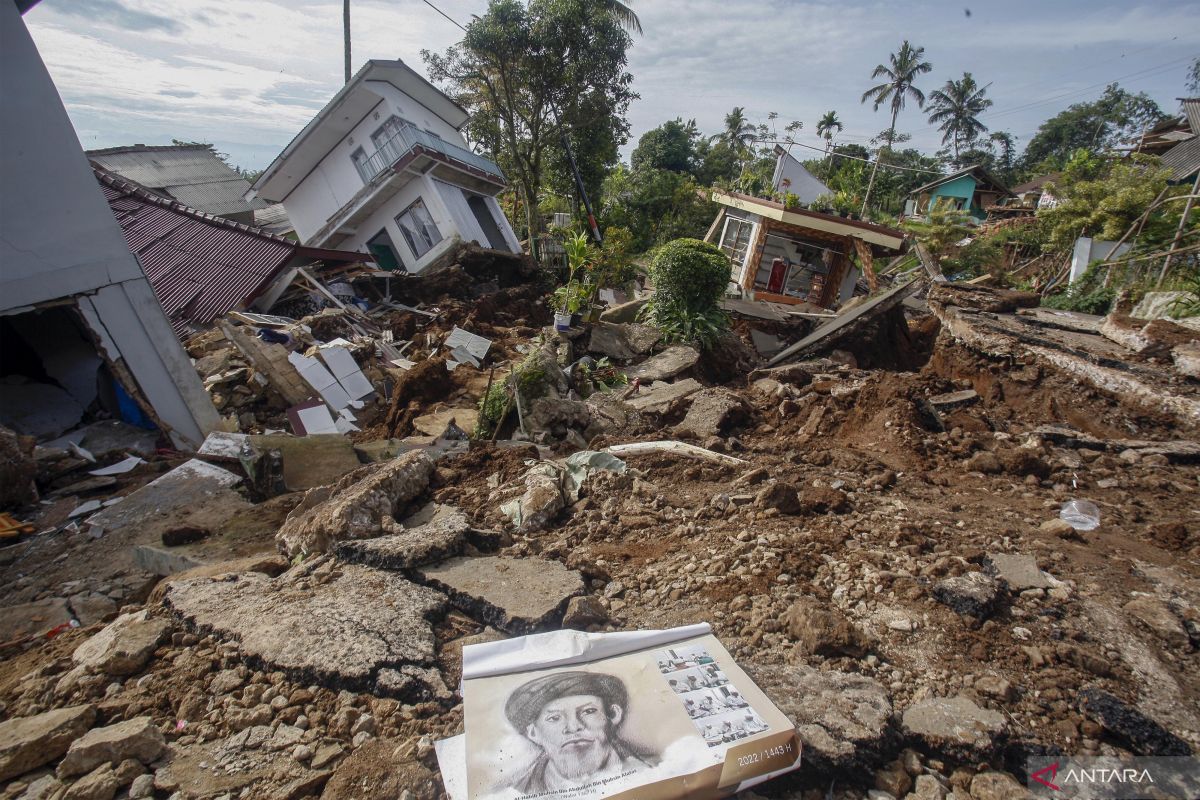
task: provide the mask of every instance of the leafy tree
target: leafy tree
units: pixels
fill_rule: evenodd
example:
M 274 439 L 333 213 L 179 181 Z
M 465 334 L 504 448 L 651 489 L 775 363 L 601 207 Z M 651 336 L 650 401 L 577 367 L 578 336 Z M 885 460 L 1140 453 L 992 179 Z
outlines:
M 618 0 L 598 0 L 597 5 L 612 16 L 626 31 L 635 32 L 640 36 L 643 32 L 640 20 L 627 3 L 623 3 Z
M 695 151 L 696 166 L 694 172 L 697 182 L 704 187 L 731 181 L 738 175 L 743 154 L 724 141 L 719 141 L 714 144 L 702 139 L 697 144 Z
M 904 40 L 899 50 L 889 56 L 890 65 L 878 64 L 872 72 L 871 78 L 886 78 L 885 82 L 870 88 L 862 95 L 861 103 L 871 101 L 876 112 L 883 104 L 891 104 L 891 121 L 887 143 L 889 151 L 893 142 L 897 117 L 910 96 L 920 108 L 924 106 L 924 94 L 913 84 L 919 76 L 932 70 L 930 62 L 923 61 L 924 47 L 912 47 L 908 41 Z M 863 202 L 864 212 L 869 201 L 879 164 L 877 159 L 871 172 Z
M 1196 57 L 1188 71 L 1187 78 L 1186 87 L 1189 93 L 1193 95 L 1200 94 L 1200 57 Z
M 654 169 L 664 169 L 677 172 L 690 172 L 693 167 L 695 155 L 695 147 L 698 136 L 694 119 L 686 123 L 678 118 L 665 123 L 643 134 L 631 156 L 631 165 L 634 170 L 645 168 Z
M 696 342 L 707 349 L 729 325 L 727 314 L 718 306 L 731 278 L 731 265 L 728 257 L 714 245 L 696 239 L 680 238 L 666 243 L 656 251 L 649 271 L 656 290 L 643 309 L 642 316 L 664 331 L 667 340 Z
M 1022 157 L 1022 165 L 1026 170 L 1039 172 L 1060 169 L 1076 150 L 1083 148 L 1099 152 L 1119 144 L 1132 141 L 1146 128 L 1162 120 L 1165 116 L 1158 104 L 1144 92 L 1131 94 L 1114 83 L 1106 87 L 1103 95 L 1095 101 L 1074 104 L 1042 124 L 1029 142 Z
M 985 97 L 987 86 L 979 87 L 970 72 L 965 72 L 960 80 L 948 80 L 942 88 L 931 93 L 928 120 L 937 125 L 943 133 L 942 143 L 952 143 L 955 164 L 960 164 L 959 155 L 961 147 L 971 144 L 988 129 L 978 120 L 978 116 L 992 106 L 993 102 Z
M 934 259 L 939 260 L 954 250 L 957 243 L 969 234 L 973 228 L 967 222 L 969 216 L 967 212 L 950 208 L 942 204 L 937 204 L 929 210 L 927 220 L 910 220 L 905 223 L 905 228 L 913 233 L 918 242 L 924 245 Z
M 705 193 L 690 175 L 661 169 L 647 168 L 632 170 L 619 165 L 604 181 L 599 216 L 604 227 L 621 227 L 630 230 L 630 249 L 635 252 L 643 252 L 658 244 L 683 236 L 697 237 L 703 235 L 716 213 L 717 206 L 705 197 Z
M 432 79 L 473 113 L 467 129 L 471 140 L 495 158 L 514 182 L 523 202 L 527 233 L 532 237 L 541 230 L 541 220 L 536 211 L 544 183 L 558 175 L 558 184 L 565 184 L 564 154 L 559 135 L 566 129 L 586 183 L 597 189 L 605 169 L 617 162 L 619 146 L 627 140 L 626 109 L 637 94 L 631 89 L 632 77 L 626 69 L 630 38 L 610 4 L 575 0 L 491 0 L 485 14 L 469 23 L 463 40 L 442 54 L 421 51 Z

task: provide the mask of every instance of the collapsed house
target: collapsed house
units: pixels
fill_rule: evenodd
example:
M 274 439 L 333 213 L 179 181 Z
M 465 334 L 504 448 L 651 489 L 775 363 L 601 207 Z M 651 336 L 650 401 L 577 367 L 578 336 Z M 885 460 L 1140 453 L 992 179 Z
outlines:
M 904 242 L 904 232 L 876 224 L 800 208 L 790 208 L 781 203 L 740 194 L 714 191 L 711 199 L 723 206 L 705 239 L 715 243 L 730 257 L 732 264 L 731 281 L 745 298 L 791 305 L 807 304 L 820 309 L 833 308 L 849 299 L 861 275 L 874 280 L 873 262 L 875 255 L 899 252 Z M 855 255 L 865 267 L 865 272 L 853 263 Z
M 440 260 L 457 241 L 474 242 L 486 248 L 515 253 L 522 250 L 495 197 L 508 185 L 502 171 L 494 162 L 469 150 L 461 132 L 469 113 L 400 60 L 368 61 L 261 174 L 246 197 L 283 204 L 300 240 L 309 246 L 370 252 L 383 269 L 419 273 Z
M 127 246 L 81 150 L 67 113 L 15 5 L 2 4 L 3 45 L 0 49 L 0 70 L 23 79 L 6 83 L 6 111 L 0 125 L 3 214 L 0 218 L 0 341 L 4 342 L 1 415 L 5 424 L 32 435 L 55 436 L 77 424 L 88 406 L 98 401 L 117 417 L 150 420 L 178 446 L 198 446 L 217 421 L 217 414 L 162 311 L 149 280 Z
M 938 208 L 967 212 L 971 220 L 977 223 L 984 221 L 988 216 L 990 208 L 998 206 L 1001 200 L 1014 197 L 1014 193 L 1005 185 L 980 165 L 972 165 L 918 187 L 911 192 L 905 208 L 904 217 L 926 218 L 931 209 Z

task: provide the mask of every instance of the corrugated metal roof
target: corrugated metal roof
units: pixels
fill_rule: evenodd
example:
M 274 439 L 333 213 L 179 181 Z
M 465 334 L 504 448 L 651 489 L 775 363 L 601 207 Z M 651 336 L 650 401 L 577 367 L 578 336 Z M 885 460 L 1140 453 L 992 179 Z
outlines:
M 1200 98 L 1186 98 L 1181 101 L 1183 111 L 1188 121 L 1192 133 L 1200 135 Z
M 1200 168 L 1200 135 L 1174 146 L 1161 156 L 1162 164 L 1172 170 L 1171 180 L 1177 182 L 1192 178 Z
M 244 213 L 265 206 L 264 201 L 247 202 L 243 196 L 250 186 L 246 180 L 218 158 L 210 148 L 200 145 L 112 148 L 87 152 L 89 159 L 99 167 L 146 188 L 166 193 L 188 206 L 217 216 Z
M 254 225 L 271 233 L 282 235 L 294 230 L 282 203 L 276 203 L 254 211 Z

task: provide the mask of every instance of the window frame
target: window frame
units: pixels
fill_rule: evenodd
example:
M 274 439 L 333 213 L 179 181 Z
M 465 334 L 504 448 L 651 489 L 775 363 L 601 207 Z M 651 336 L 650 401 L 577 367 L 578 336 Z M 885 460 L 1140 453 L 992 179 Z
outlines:
M 394 221 L 414 258 L 419 261 L 445 239 L 430 211 L 429 206 L 422 195 L 416 199 L 401 212 L 394 217 Z M 419 231 L 425 235 L 421 243 L 428 243 L 425 248 L 418 251 L 415 241 L 409 230 L 401 220 L 412 212 L 419 206 L 428 218 L 428 222 L 418 220 L 414 215 L 413 219 L 420 225 Z M 430 227 L 435 235 L 435 239 L 428 236 Z M 418 230 L 414 225 L 414 231 Z

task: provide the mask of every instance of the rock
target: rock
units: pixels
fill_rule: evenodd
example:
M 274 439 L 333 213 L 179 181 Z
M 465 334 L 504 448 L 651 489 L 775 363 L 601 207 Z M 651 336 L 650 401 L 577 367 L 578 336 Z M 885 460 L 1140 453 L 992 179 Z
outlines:
M 1067 522 L 1059 518 L 1055 518 L 1044 522 L 1039 526 L 1039 530 L 1044 534 L 1057 536 L 1067 539 L 1079 539 L 1079 533 Z
M 336 544 L 335 553 L 339 559 L 386 569 L 407 569 L 444 560 L 461 552 L 471 523 L 461 511 L 449 506 L 431 504 L 416 515 L 404 521 L 403 531 L 372 539 L 343 541 Z
M 913 792 L 909 797 L 918 800 L 945 800 L 948 790 L 933 775 L 921 774 L 914 778 Z
M 692 396 L 691 404 L 685 418 L 674 430 L 676 436 L 685 437 L 690 436 L 701 440 L 721 435 L 739 418 L 745 416 L 748 408 L 744 400 L 736 393 L 722 387 L 716 387 L 702 390 Z
M 960 615 L 973 617 L 981 621 L 987 618 L 995 608 L 999 594 L 999 586 L 994 579 L 980 572 L 970 572 L 963 575 L 945 579 L 937 583 L 933 589 L 933 597 L 953 610 Z
M 1113 737 L 1137 755 L 1146 756 L 1190 756 L 1193 749 L 1182 739 L 1168 731 L 1152 719 L 1110 694 L 1099 689 L 1090 687 L 1079 692 L 1079 707 L 1086 716 L 1102 725 Z
M 912 779 L 905 769 L 901 761 L 895 760 L 883 769 L 876 771 L 874 778 L 874 784 L 875 788 L 897 798 L 904 797 L 912 786 Z
M 902 714 L 902 728 L 906 734 L 921 738 L 931 749 L 966 758 L 987 756 L 999 744 L 1006 731 L 1006 720 L 1001 713 L 980 708 L 967 697 L 957 696 L 952 698 L 929 698 L 911 706 Z
M 796 644 L 796 653 L 803 656 L 816 655 L 827 657 L 846 655 L 858 658 L 865 656 L 871 644 L 870 639 L 835 607 L 810 597 L 803 597 L 791 606 L 784 616 L 783 621 L 785 631 Z
M 578 629 L 583 629 L 591 625 L 600 625 L 609 621 L 607 611 L 597 598 L 589 595 L 572 597 L 568 603 L 562 622 L 563 628 Z
M 120 503 L 105 508 L 86 520 L 92 536 L 133 531 L 140 537 L 157 539 L 165 529 L 201 522 L 205 526 L 218 526 L 239 512 L 251 510 L 253 506 L 231 488 L 241 482 L 241 478 L 234 473 L 198 459 L 192 459 L 178 466 L 123 498 Z
M 22 436 L 0 424 L 0 510 L 35 503 L 39 498 L 35 480 L 39 468 L 33 457 L 35 444 L 35 439 L 31 436 Z
M 128 793 L 131 800 L 138 800 L 142 798 L 149 798 L 153 797 L 154 787 L 154 777 L 150 774 L 146 774 L 135 778 L 130 787 Z
M 972 800 L 1023 800 L 1031 796 L 1027 789 L 1007 773 L 990 771 L 979 773 L 973 777 L 970 784 L 970 793 Z
M 1004 472 L 1016 476 L 1027 476 L 1031 475 L 1043 480 L 1049 477 L 1051 470 L 1050 465 L 1040 457 L 1036 451 L 1025 448 L 1010 448 L 999 451 L 998 457 Z
M 146 767 L 140 762 L 133 758 L 122 761 L 114 770 L 114 774 L 117 779 L 120 786 L 126 786 L 131 784 L 134 779 L 146 773 Z
M 694 367 L 699 360 L 700 354 L 698 350 L 692 347 L 684 345 L 675 345 L 652 357 L 627 371 L 630 381 L 638 378 L 644 385 L 658 381 L 664 381 Z
M 454 559 L 437 566 L 420 568 L 416 573 L 419 580 L 447 593 L 455 605 L 473 617 L 508 633 L 517 634 L 554 624 L 559 620 L 570 598 L 584 593 L 585 588 L 582 576 L 577 572 L 569 570 L 559 562 L 531 558 L 484 557 Z
M 328 552 L 336 543 L 344 540 L 373 538 L 385 532 L 385 525 L 396 516 L 407 503 L 426 489 L 435 464 L 425 450 L 414 450 L 395 459 L 365 466 L 346 474 L 334 484 L 308 490 L 299 504 L 287 517 L 276 536 L 276 542 L 280 550 L 288 556 Z
M 0 615 L 0 641 L 8 642 L 32 636 L 41 635 L 59 626 L 68 624 L 72 618 L 66 598 L 47 598 L 33 602 L 5 607 Z
M 309 683 L 321 682 L 343 688 L 365 690 L 373 686 L 376 674 L 385 667 L 397 668 L 403 665 L 433 666 L 435 643 L 431 620 L 446 610 L 445 597 L 398 575 L 353 564 L 338 564 L 327 557 L 308 561 L 275 578 L 255 573 L 180 581 L 168 587 L 163 602 L 192 627 L 210 631 L 222 639 L 238 641 L 243 656 L 290 675 L 295 681 Z M 410 695 L 401 699 L 421 700 L 437 688 L 413 681 L 407 684 Z
M 976 453 L 964 462 L 964 469 L 969 472 L 978 472 L 986 474 L 998 474 L 1003 471 L 1003 467 L 998 457 L 993 453 L 989 451 L 981 451 Z
M 86 627 L 115 618 L 119 609 L 117 603 L 107 596 L 96 592 L 83 592 L 69 597 L 69 604 L 75 618 L 79 621 L 81 626 Z
M 1047 589 L 1052 586 L 1038 567 L 1036 559 L 1032 556 L 1024 555 L 992 553 L 987 555 L 986 561 L 991 570 L 998 578 L 1006 583 L 1012 591 L 1019 592 L 1029 589 Z
M 635 323 L 616 324 L 602 321 L 591 325 L 591 334 L 587 348 L 588 352 L 607 356 L 624 362 L 649 353 L 662 337 L 662 331 L 652 326 Z
M 1016 692 L 1011 683 L 1002 677 L 991 675 L 986 675 L 976 678 L 973 685 L 975 690 L 980 693 L 1000 700 L 1004 702 L 1009 702 L 1015 698 Z
M 116 765 L 127 759 L 133 758 L 146 765 L 158 758 L 166 746 L 164 738 L 150 717 L 138 717 L 104 727 L 95 728 L 73 742 L 56 770 L 60 778 L 71 777 L 87 773 L 101 765 Z
M 524 476 L 525 490 L 520 497 L 503 505 L 501 510 L 511 518 L 518 531 L 526 533 L 544 529 L 566 505 L 566 500 L 560 484 L 560 475 L 554 468 L 543 465 L 535 465 Z
M 138 673 L 148 664 L 158 646 L 172 628 L 168 621 L 151 617 L 148 611 L 144 610 L 119 617 L 76 649 L 72 656 L 75 663 L 89 670 L 116 676 L 126 676 Z
M 119 780 L 109 765 L 104 764 L 89 773 L 67 788 L 62 800 L 112 800 L 121 785 Z
M 1177 344 L 1171 351 L 1171 356 L 1177 371 L 1186 376 L 1193 378 L 1200 379 L 1200 342 L 1193 341 Z
M 1123 606 L 1124 611 L 1173 648 L 1186 649 L 1189 644 L 1188 634 L 1179 620 L 1165 603 L 1153 597 L 1138 597 Z
M 47 774 L 29 783 L 23 793 L 19 795 L 18 800 L 53 800 L 60 797 L 65 788 L 64 784 L 52 774 Z
M 887 689 L 876 680 L 857 674 L 833 671 L 823 672 L 806 665 L 786 666 L 748 665 L 747 670 L 755 681 L 795 725 L 802 743 L 805 763 L 821 774 L 832 772 L 865 772 L 877 766 L 887 752 L 891 751 L 898 736 L 892 722 L 893 707 Z
M 815 487 L 810 486 L 804 489 L 800 497 L 801 512 L 812 514 L 835 513 L 841 514 L 850 511 L 852 507 L 848 496 L 843 490 L 825 486 Z
M 16 717 L 0 722 L 0 782 L 4 782 L 56 760 L 66 752 L 71 742 L 84 734 L 95 721 L 96 709 L 91 704 L 70 707 L 54 709 L 31 717 Z
M 403 755 L 402 743 L 396 740 L 373 739 L 363 744 L 341 763 L 333 774 L 321 795 L 323 800 L 430 800 L 444 795 L 438 775 L 417 758 Z
M 696 393 L 705 387 L 693 378 L 688 378 L 674 383 L 657 382 L 651 383 L 648 387 L 644 381 L 639 392 L 626 401 L 628 405 L 641 412 L 649 414 L 664 414 L 679 401 Z
M 973 404 L 979 400 L 979 394 L 972 388 L 928 397 L 928 402 L 939 411 L 945 413 L 957 408 Z
M 344 748 L 339 743 L 328 743 L 317 747 L 311 761 L 312 768 L 316 769 L 320 769 L 332 763 L 339 758 L 344 752 Z
M 799 512 L 801 507 L 799 495 L 793 486 L 782 483 L 772 483 L 760 490 L 755 498 L 755 506 L 761 509 L 775 509 L 784 514 L 794 514 Z

